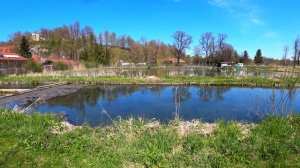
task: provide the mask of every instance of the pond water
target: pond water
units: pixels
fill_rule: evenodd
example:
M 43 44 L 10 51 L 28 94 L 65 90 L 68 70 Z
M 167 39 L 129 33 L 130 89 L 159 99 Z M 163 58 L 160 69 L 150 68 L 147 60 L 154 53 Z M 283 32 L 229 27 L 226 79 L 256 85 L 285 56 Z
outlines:
M 296 113 L 300 111 L 300 98 L 298 89 L 282 89 L 260 88 L 217 87 L 184 87 L 168 86 L 164 87 L 160 86 L 143 87 L 137 86 L 94 86 L 83 88 L 75 93 L 65 96 L 53 98 L 42 104 L 39 105 L 34 109 L 42 113 L 52 113 L 59 114 L 64 113 L 70 123 L 76 125 L 80 125 L 86 123 L 92 126 L 98 126 L 110 124 L 112 120 L 116 120 L 120 118 L 125 119 L 129 117 L 141 117 L 147 119 L 156 119 L 162 122 L 167 122 L 177 117 L 183 120 L 189 120 L 198 119 L 207 122 L 214 122 L 220 120 L 231 121 L 231 120 L 251 122 L 257 123 L 264 117 L 270 113 L 278 115 L 285 115 L 287 111 Z

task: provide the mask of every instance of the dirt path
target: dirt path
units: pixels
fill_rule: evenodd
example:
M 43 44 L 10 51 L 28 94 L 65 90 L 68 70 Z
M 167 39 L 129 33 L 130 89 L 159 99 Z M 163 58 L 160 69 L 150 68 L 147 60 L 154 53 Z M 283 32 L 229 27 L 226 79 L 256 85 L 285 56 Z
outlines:
M 37 99 L 42 98 L 43 100 L 47 100 L 55 97 L 67 95 L 72 93 L 76 92 L 84 86 L 85 85 L 56 85 L 56 86 L 45 88 L 38 89 L 25 93 L 8 97 L 0 98 L 0 108 L 8 108 L 13 106 L 11 105 L 17 105 L 21 107 L 22 107 L 28 104 L 35 102 Z

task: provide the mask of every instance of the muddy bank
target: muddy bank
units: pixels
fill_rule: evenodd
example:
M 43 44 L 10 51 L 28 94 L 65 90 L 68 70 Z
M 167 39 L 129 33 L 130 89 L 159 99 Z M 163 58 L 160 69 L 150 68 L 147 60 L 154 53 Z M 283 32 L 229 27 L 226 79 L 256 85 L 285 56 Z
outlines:
M 55 97 L 67 95 L 72 93 L 76 92 L 84 86 L 85 85 L 77 85 L 71 84 L 73 85 L 57 85 L 47 88 L 35 89 L 26 93 L 24 93 L 7 97 L 1 98 L 0 99 L 0 108 L 12 108 L 11 105 L 14 104 L 19 106 L 20 107 L 26 107 L 26 105 L 28 105 L 34 102 L 38 99 L 47 100 Z

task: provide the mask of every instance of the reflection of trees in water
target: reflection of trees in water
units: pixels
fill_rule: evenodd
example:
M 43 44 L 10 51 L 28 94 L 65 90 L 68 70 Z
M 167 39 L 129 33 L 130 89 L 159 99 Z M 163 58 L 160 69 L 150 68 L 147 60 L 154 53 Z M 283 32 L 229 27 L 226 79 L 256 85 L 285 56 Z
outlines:
M 189 87 L 173 87 L 172 90 L 173 94 L 173 98 L 176 100 L 179 100 L 181 103 L 190 99 L 192 96 L 191 92 L 189 91 Z
M 198 94 L 202 101 L 208 102 L 212 99 L 215 98 L 217 100 L 223 100 L 223 94 L 231 89 L 230 87 L 213 87 L 210 86 L 206 87 L 201 87 L 198 92 Z
M 47 102 L 50 107 L 57 106 L 64 106 L 66 107 L 79 109 L 81 111 L 85 112 L 85 104 L 87 104 L 90 106 L 94 106 L 98 104 L 99 97 L 100 98 L 109 102 L 115 100 L 121 96 L 128 96 L 139 89 L 139 87 L 137 86 L 104 86 L 102 87 L 91 87 L 83 88 L 78 92 L 66 96 L 58 97 L 52 99 Z
M 270 115 L 276 115 L 284 116 L 294 111 L 294 102 L 297 95 L 297 89 L 293 88 L 288 88 L 290 89 L 272 89 L 270 93 L 266 95 L 262 94 L 260 95 L 256 95 L 255 103 L 253 103 L 253 109 L 250 110 L 249 115 L 253 115 L 253 120 L 258 121 Z
M 181 119 L 180 118 L 180 107 L 182 102 L 186 101 L 191 98 L 192 95 L 191 94 L 188 87 L 173 87 L 172 91 L 175 105 L 175 110 L 174 114 L 175 116 L 175 120 Z

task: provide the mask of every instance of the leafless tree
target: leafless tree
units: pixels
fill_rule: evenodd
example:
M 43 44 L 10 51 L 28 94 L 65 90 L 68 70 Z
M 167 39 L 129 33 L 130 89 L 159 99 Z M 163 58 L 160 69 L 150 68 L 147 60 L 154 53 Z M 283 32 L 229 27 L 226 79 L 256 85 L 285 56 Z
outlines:
M 288 55 L 289 51 L 289 47 L 288 46 L 284 46 L 283 51 L 283 59 L 282 57 L 283 61 L 283 64 L 286 65 Z
M 184 54 L 186 49 L 188 49 L 193 41 L 192 36 L 188 35 L 186 32 L 180 31 L 178 31 L 174 33 L 172 37 L 173 37 L 174 41 L 173 46 L 175 50 L 175 54 L 177 59 L 177 63 L 179 66 L 180 59 L 183 54 Z
M 215 47 L 214 42 L 214 36 L 212 32 L 207 32 L 203 34 L 202 35 L 199 42 L 200 42 L 201 47 L 203 52 L 204 52 L 205 57 L 207 57 L 211 55 Z
M 197 46 L 195 47 L 194 48 L 194 56 L 201 56 L 201 46 Z
M 121 42 L 120 38 L 117 38 L 116 33 L 107 31 L 105 31 L 104 34 L 104 36 L 101 32 L 98 37 L 100 38 L 98 39 L 101 45 L 105 46 L 104 47 L 105 52 L 108 57 L 109 55 L 110 57 L 111 53 L 112 48 L 117 47 L 121 46 L 120 45 L 120 40 Z
M 226 42 L 224 41 L 226 41 L 228 37 L 227 34 L 220 34 L 219 33 L 217 42 L 218 44 L 218 48 L 221 53 L 222 54 L 226 47 Z
M 300 39 L 298 35 L 294 42 L 294 54 L 293 59 L 294 65 L 295 67 L 297 63 L 298 66 L 300 62 L 299 58 L 300 59 L 299 55 L 300 47 Z

